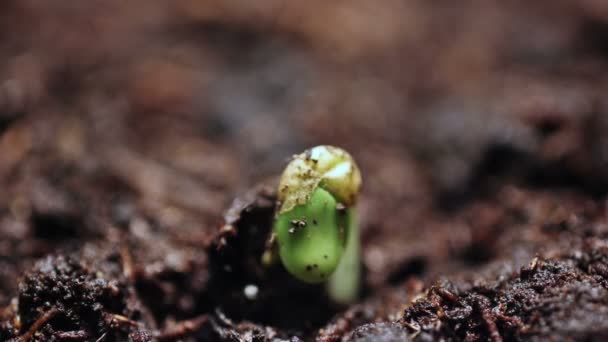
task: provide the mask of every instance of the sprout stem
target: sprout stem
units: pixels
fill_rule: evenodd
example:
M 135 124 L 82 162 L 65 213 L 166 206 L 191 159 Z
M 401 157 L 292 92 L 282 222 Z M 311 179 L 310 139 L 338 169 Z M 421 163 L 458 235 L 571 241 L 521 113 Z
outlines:
M 341 260 L 333 274 L 331 275 L 327 284 L 327 290 L 331 299 L 338 303 L 343 304 L 351 303 L 356 300 L 359 294 L 360 282 L 360 240 L 358 224 L 356 214 L 356 208 L 352 207 L 347 210 L 346 216 L 347 224 L 347 237 L 345 249 Z

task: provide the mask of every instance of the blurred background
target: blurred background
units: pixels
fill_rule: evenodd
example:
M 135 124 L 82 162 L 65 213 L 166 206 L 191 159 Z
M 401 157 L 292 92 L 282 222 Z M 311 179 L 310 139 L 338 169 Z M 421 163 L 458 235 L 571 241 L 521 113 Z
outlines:
M 573 173 L 603 172 L 607 151 L 595 121 L 604 122 L 605 65 L 608 46 L 608 5 L 599 0 L 535 2 L 519 1 L 467 1 L 454 4 L 449 1 L 383 1 L 381 5 L 368 1 L 309 1 L 302 3 L 274 0 L 255 1 L 101 1 L 74 2 L 4 1 L 0 9 L 1 40 L 0 117 L 4 130 L 13 122 L 24 128 L 3 136 L 0 176 L 6 175 L 23 154 L 46 151 L 65 162 L 71 161 L 85 167 L 101 167 L 128 179 L 139 173 L 136 166 L 151 163 L 203 184 L 221 197 L 276 172 L 287 156 L 313 144 L 328 143 L 346 147 L 362 160 L 370 182 L 409 181 L 402 173 L 412 156 L 425 161 L 435 183 L 446 189 L 457 189 L 489 148 L 497 147 L 532 154 L 546 162 L 564 161 Z M 389 192 L 409 186 L 386 187 Z M 144 187 L 145 179 L 134 180 Z
M 150 229 L 169 235 L 171 244 L 186 246 L 189 241 L 204 241 L 216 230 L 223 210 L 236 195 L 278 174 L 289 156 L 313 145 L 332 144 L 345 148 L 355 156 L 364 172 L 365 188 L 361 206 L 365 261 L 371 287 L 398 283 L 413 273 L 454 271 L 453 262 L 476 265 L 503 253 L 496 243 L 497 202 L 524 207 L 529 194 L 513 189 L 564 189 L 596 199 L 608 190 L 608 2 L 600 0 L 486 1 L 408 0 L 264 1 L 217 0 L 111 0 L 61 1 L 7 0 L 0 2 L 0 281 L 0 304 L 6 304 L 16 290 L 16 276 L 34 260 L 74 241 L 94 241 L 112 226 L 124 224 L 142 240 Z M 527 262 L 536 249 L 531 248 L 518 257 Z M 490 203 L 462 209 L 490 197 Z M 164 260 L 164 254 L 141 257 Z M 503 256 L 511 258 L 516 251 L 506 250 Z

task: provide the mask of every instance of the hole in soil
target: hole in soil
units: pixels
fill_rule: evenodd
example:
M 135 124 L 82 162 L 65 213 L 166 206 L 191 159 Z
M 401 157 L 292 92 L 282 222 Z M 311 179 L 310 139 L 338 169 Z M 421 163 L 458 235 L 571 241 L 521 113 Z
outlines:
M 594 55 L 598 55 L 604 57 L 608 57 L 608 24 L 605 23 L 598 20 L 588 20 L 582 27 L 580 33 L 583 38 L 579 41 L 583 42 L 581 47 L 583 51 Z
M 57 330 L 66 331 L 73 331 L 80 330 L 81 326 L 75 322 L 74 322 L 66 317 L 65 315 L 60 313 L 50 320 L 47 324 Z M 93 322 L 96 320 L 92 320 Z
M 478 265 L 483 264 L 492 260 L 495 255 L 492 245 L 485 243 L 480 242 L 472 244 L 462 252 L 461 256 L 463 260 L 467 263 L 471 265 Z
M 558 120 L 544 120 L 536 125 L 535 128 L 536 131 L 540 136 L 545 138 L 550 136 L 556 133 L 563 128 L 563 122 L 562 122 Z
M 467 182 L 454 189 L 441 193 L 438 198 L 438 206 L 445 211 L 452 212 L 464 207 L 474 199 L 481 197 L 493 191 L 492 184 L 492 180 L 496 178 L 509 178 L 516 179 L 530 171 L 532 162 L 531 156 L 527 153 L 507 144 L 495 144 L 488 147 L 484 153 L 482 158 L 476 165 Z
M 518 172 L 530 159 L 528 154 L 507 144 L 496 144 L 489 147 L 485 152 L 483 158 L 476 168 L 476 171 L 473 180 L 478 180 L 488 176 L 500 176 L 507 175 Z
M 397 285 L 401 283 L 411 276 L 418 275 L 422 275 L 425 271 L 427 267 L 427 261 L 425 257 L 419 256 L 420 257 L 415 257 L 409 260 L 396 270 L 392 272 L 389 276 L 387 280 L 390 285 Z
M 529 171 L 528 175 L 525 179 L 526 185 L 533 189 L 552 188 L 566 188 L 579 189 L 595 199 L 601 199 L 608 191 L 608 184 L 605 180 L 597 178 L 589 179 L 575 174 L 568 169 L 568 165 L 564 162 L 558 161 L 544 165 L 539 165 Z
M 7 130 L 20 114 L 16 113 L 8 113 L 0 111 L 0 134 Z
M 63 213 L 33 213 L 30 219 L 33 232 L 35 236 L 42 239 L 58 241 L 59 240 L 72 239 L 80 236 L 79 232 L 83 229 L 84 226 L 82 218 L 77 216 Z
M 312 285 L 301 282 L 290 275 L 279 262 L 271 266 L 261 265 L 261 257 L 265 249 L 274 216 L 274 197 L 265 198 L 261 202 L 259 194 L 256 201 L 239 210 L 238 218 L 228 224 L 231 228 L 224 230 L 227 232 L 216 239 L 210 250 L 210 266 L 211 272 L 208 297 L 213 301 L 210 305 L 217 308 L 228 317 L 236 321 L 248 320 L 253 322 L 285 329 L 312 332 L 325 324 L 340 308 L 332 304 L 327 296 L 324 284 Z M 251 295 L 253 288 L 255 295 Z

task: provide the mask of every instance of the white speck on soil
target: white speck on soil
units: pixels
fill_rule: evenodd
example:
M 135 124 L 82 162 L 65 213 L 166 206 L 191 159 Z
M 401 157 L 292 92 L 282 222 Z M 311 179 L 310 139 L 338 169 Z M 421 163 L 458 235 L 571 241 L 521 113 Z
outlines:
M 255 300 L 257 297 L 259 290 L 257 286 L 252 284 L 248 284 L 250 285 L 246 285 L 243 290 L 245 297 L 250 300 Z

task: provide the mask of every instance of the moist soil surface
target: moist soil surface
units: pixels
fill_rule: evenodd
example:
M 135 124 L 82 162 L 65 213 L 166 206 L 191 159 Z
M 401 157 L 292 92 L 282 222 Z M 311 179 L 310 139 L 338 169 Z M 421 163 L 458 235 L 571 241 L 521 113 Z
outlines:
M 0 326 L 0 341 L 455 341 L 608 341 L 608 110 L 608 4 L 593 0 L 491 1 L 346 1 L 120 1 L 52 2 L 9 0 L 0 2 Z M 355 304 L 342 306 L 331 302 L 322 285 L 305 285 L 291 278 L 280 265 L 264 266 L 260 263 L 274 215 L 276 178 L 290 156 L 318 143 L 344 147 L 358 160 L 365 185 L 358 207 L 362 244 L 362 295 Z

